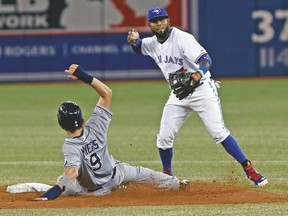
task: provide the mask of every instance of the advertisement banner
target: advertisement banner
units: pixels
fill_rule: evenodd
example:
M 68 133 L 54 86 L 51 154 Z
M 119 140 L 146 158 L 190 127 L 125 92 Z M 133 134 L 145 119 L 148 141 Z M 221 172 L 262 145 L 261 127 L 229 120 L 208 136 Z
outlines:
M 127 42 L 127 32 L 132 29 L 138 30 L 141 38 L 152 35 L 147 24 L 146 15 L 148 9 L 156 5 L 165 6 L 171 20 L 171 25 L 192 33 L 209 53 L 213 62 L 211 73 L 215 77 L 273 76 L 288 75 L 288 0 L 256 0 L 252 1 L 230 0 L 154 0 L 147 1 L 139 0 L 10 0 L 1 0 L 0 5 L 0 82 L 27 81 L 40 81 L 67 80 L 63 71 L 72 63 L 81 64 L 85 68 L 101 79 L 151 79 L 164 77 L 152 59 L 135 54 Z
M 72 63 L 81 64 L 100 78 L 115 79 L 150 78 L 162 77 L 160 71 L 151 59 L 139 56 L 133 53 L 131 48 L 127 41 L 127 32 L 133 28 L 138 30 L 143 38 L 151 33 L 147 24 L 146 15 L 148 9 L 156 5 L 163 5 L 171 17 L 171 24 L 185 30 L 189 31 L 188 1 L 166 0 L 141 1 L 129 0 L 56 0 L 21 0 L 9 1 L 1 0 L 0 5 L 0 59 L 1 63 L 0 74 L 0 81 L 21 80 L 56 80 L 66 78 L 62 71 Z

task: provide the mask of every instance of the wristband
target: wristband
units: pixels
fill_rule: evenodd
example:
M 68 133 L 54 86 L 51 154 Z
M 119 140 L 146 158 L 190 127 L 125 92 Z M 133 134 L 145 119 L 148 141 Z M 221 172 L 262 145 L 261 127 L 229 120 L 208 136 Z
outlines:
M 204 65 L 200 65 L 199 69 L 203 72 L 203 76 L 208 70 L 207 67 Z
M 88 84 L 91 84 L 93 80 L 93 76 L 92 76 L 86 72 L 85 71 L 80 65 L 79 65 L 73 74 L 75 76 L 80 80 Z
M 59 185 L 56 185 L 54 186 L 44 193 L 41 197 L 43 198 L 47 198 L 49 200 L 53 200 L 57 198 L 59 196 L 60 196 L 63 191 L 60 187 Z
M 142 39 L 138 38 L 135 43 L 135 44 L 133 45 L 138 47 L 142 45 Z

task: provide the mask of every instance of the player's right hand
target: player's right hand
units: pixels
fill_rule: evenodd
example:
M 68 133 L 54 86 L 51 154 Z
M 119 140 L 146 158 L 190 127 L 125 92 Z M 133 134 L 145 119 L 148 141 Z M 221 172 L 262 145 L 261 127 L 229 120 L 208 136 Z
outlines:
M 73 74 L 78 67 L 80 65 L 75 64 L 71 64 L 68 70 L 65 70 L 65 73 L 67 73 L 69 78 L 73 80 L 77 80 L 78 78 L 75 76 Z
M 139 33 L 134 29 L 132 29 L 132 30 L 128 32 L 127 40 L 129 43 L 134 45 L 139 38 Z

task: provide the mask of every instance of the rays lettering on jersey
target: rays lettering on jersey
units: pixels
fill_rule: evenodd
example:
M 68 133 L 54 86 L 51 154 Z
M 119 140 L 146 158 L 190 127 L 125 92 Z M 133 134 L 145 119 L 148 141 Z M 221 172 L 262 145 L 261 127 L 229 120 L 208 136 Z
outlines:
M 171 64 L 172 62 L 172 64 L 183 65 L 183 60 L 184 59 L 173 56 L 166 56 L 168 55 L 163 56 L 163 59 L 161 55 L 160 55 L 158 56 L 156 57 L 158 58 L 154 58 L 154 59 L 156 63 L 156 64 L 165 63 Z

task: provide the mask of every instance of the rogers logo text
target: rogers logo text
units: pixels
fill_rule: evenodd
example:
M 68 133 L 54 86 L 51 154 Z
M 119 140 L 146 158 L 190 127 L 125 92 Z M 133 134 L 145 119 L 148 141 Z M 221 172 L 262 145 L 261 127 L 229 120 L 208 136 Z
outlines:
M 0 29 L 4 30 L 27 29 L 41 29 L 58 28 L 62 28 L 60 24 L 60 17 L 65 7 L 66 7 L 65 0 L 32 0 L 34 1 L 28 0 L 16 0 L 12 1 L 6 0 L 2 0 L 0 3 Z

